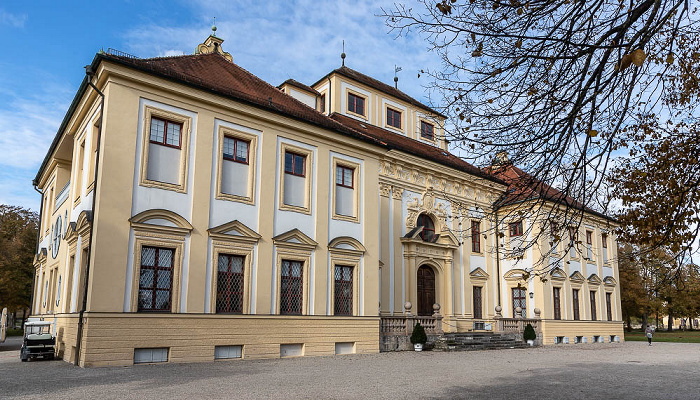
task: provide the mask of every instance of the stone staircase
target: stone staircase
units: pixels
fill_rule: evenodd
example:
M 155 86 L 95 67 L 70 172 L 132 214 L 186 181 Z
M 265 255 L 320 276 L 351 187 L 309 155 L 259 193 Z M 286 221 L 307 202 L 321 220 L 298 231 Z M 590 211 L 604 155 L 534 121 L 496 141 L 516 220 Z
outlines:
M 434 342 L 434 351 L 462 351 L 481 350 L 529 348 L 529 346 L 526 342 L 522 340 L 522 334 L 502 333 L 468 332 L 470 333 L 446 333 L 440 338 Z

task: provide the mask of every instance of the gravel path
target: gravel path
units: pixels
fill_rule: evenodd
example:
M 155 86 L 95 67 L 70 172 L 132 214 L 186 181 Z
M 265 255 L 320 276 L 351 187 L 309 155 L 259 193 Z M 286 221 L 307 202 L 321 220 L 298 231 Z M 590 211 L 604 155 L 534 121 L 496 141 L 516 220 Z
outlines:
M 453 353 L 427 352 L 410 352 L 251 361 L 243 360 L 193 364 L 146 365 L 133 367 L 80 369 L 61 361 L 43 361 L 20 363 L 17 350 L 1 351 L 13 344 L 0 344 L 0 398 L 98 398 L 102 399 L 181 398 L 314 398 L 411 399 L 415 398 L 526 399 L 700 399 L 700 344 L 658 343 L 651 347 L 642 342 L 629 342 L 624 344 L 592 344 L 557 346 L 519 350 L 481 351 Z

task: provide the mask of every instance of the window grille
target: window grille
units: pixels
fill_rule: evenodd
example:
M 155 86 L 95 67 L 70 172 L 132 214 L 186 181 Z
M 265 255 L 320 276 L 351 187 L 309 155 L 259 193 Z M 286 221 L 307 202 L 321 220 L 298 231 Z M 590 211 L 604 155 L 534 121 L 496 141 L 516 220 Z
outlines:
M 172 147 L 180 148 L 182 124 L 154 117 L 151 119 L 150 138 L 150 142 Z
M 138 311 L 170 311 L 171 307 L 173 260 L 174 250 L 165 248 L 149 247 L 142 247 L 139 286 Z
M 525 288 L 518 287 L 512 289 L 513 307 L 513 316 L 517 315 L 515 309 L 520 306 L 522 310 L 520 315 L 525 319 L 527 315 L 526 304 L 526 292 Z
M 353 311 L 353 267 L 349 266 L 335 266 L 334 309 L 334 315 L 352 315 Z
M 482 287 L 478 286 L 473 286 L 473 313 L 475 319 L 483 319 L 482 309 L 483 311 L 482 296 Z
M 293 261 L 283 260 L 281 266 L 280 309 L 280 314 L 289 315 L 302 314 L 303 292 L 303 263 L 299 261 Z
M 223 157 L 226 160 L 234 161 L 245 164 L 248 164 L 249 152 L 249 142 L 244 140 L 228 137 L 224 137 L 222 149 Z
M 216 301 L 216 313 L 242 313 L 243 309 L 244 269 L 244 257 L 232 255 L 220 254 L 218 258 L 217 290 Z
M 285 173 L 298 176 L 305 177 L 305 156 L 297 154 L 290 152 L 285 152 Z
M 354 173 L 354 169 L 352 168 L 341 166 L 336 166 L 336 185 L 348 188 L 353 188 Z

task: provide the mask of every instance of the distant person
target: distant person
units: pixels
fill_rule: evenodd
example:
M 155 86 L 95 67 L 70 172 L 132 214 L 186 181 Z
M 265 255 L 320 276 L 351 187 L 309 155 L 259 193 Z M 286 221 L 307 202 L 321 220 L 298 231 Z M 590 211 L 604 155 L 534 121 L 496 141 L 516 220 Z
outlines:
M 648 340 L 649 346 L 653 345 L 652 344 L 652 339 L 654 331 L 654 330 L 652 326 L 648 324 L 645 331 L 646 336 Z

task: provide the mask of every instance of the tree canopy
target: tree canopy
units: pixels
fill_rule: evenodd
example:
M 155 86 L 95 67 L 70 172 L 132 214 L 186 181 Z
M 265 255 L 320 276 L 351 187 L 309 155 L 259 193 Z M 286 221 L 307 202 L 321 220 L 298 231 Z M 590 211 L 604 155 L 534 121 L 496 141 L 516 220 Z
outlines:
M 33 259 L 35 254 L 38 225 L 38 215 L 34 212 L 20 207 L 5 205 L 0 205 L 0 309 L 5 306 L 11 311 L 30 308 L 33 278 L 34 274 Z
M 427 38 L 430 49 L 440 55 L 442 68 L 418 73 L 429 76 L 429 87 L 442 95 L 442 111 L 454 121 L 445 135 L 468 161 L 484 166 L 500 151 L 506 151 L 512 161 L 537 180 L 562 191 L 562 195 L 601 212 L 611 213 L 610 200 L 619 199 L 617 217 L 632 228 L 622 231 L 623 239 L 651 249 L 666 244 L 678 255 L 689 250 L 698 233 L 700 218 L 700 136 L 695 112 L 700 102 L 700 32 L 697 21 L 697 8 L 688 0 L 646 0 L 642 1 L 598 0 L 585 1 L 565 0 L 501 0 L 437 1 L 423 0 L 412 6 L 400 4 L 382 13 L 390 28 L 402 35 L 415 31 Z

